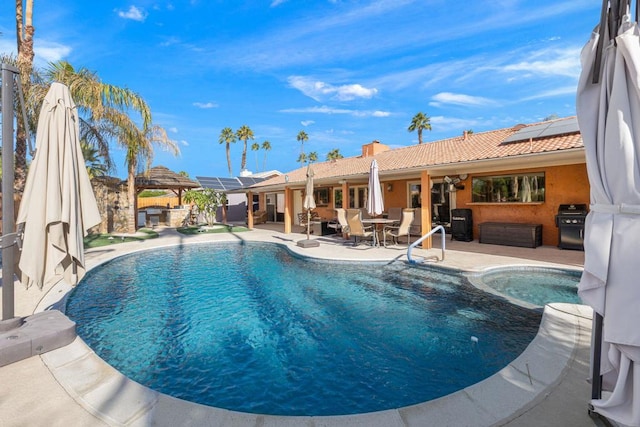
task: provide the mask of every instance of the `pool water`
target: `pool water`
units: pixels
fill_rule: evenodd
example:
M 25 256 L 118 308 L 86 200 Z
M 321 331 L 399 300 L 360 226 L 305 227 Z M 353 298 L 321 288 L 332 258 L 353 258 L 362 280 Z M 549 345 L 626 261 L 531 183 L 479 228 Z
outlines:
M 330 415 L 362 413 L 406 406 L 440 397 L 478 382 L 500 370 L 521 353 L 536 335 L 541 316 L 540 310 L 528 310 L 475 288 L 461 275 L 438 272 L 400 262 L 391 264 L 312 261 L 296 257 L 279 245 L 259 243 L 214 243 L 153 250 L 117 258 L 89 272 L 70 296 L 65 313 L 77 323 L 78 334 L 102 358 L 130 378 L 157 391 L 197 403 L 239 411 L 277 415 Z
M 520 300 L 540 306 L 550 303 L 559 302 L 581 304 L 577 291 L 581 273 L 572 271 L 536 268 L 500 270 L 484 274 L 481 279 L 488 286 L 501 293 Z

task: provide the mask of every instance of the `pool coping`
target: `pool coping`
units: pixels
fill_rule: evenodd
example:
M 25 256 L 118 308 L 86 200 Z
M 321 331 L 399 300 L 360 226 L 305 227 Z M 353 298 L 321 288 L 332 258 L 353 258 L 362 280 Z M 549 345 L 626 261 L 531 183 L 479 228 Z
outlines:
M 131 380 L 106 363 L 79 338 L 69 345 L 40 356 L 51 373 L 73 399 L 90 413 L 111 425 L 138 426 L 155 424 L 164 425 L 192 425 L 285 426 L 289 425 L 340 426 L 357 426 L 484 425 L 504 424 L 516 418 L 540 402 L 563 378 L 575 357 L 578 344 L 588 338 L 591 322 L 591 309 L 585 306 L 570 304 L 553 304 L 545 306 L 540 327 L 536 336 L 521 355 L 493 376 L 457 392 L 434 400 L 398 409 L 362 414 L 338 416 L 275 416 L 244 413 L 206 406 L 171 397 L 152 390 Z M 36 312 L 59 305 L 72 288 L 61 281 L 43 297 Z M 125 253 L 120 253 L 98 262 L 92 268 Z M 176 244 L 167 244 L 154 247 L 159 248 Z

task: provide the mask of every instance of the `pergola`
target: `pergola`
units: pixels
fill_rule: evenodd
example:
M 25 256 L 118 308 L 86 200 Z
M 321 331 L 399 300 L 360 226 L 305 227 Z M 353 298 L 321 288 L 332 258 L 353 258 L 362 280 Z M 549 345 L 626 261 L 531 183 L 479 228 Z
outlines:
M 142 191 L 147 189 L 170 190 L 176 194 L 179 200 L 179 205 L 182 205 L 182 191 L 202 187 L 199 183 L 179 174 L 174 172 L 163 166 L 156 166 L 151 168 L 148 172 L 137 175 L 135 179 L 136 196 Z

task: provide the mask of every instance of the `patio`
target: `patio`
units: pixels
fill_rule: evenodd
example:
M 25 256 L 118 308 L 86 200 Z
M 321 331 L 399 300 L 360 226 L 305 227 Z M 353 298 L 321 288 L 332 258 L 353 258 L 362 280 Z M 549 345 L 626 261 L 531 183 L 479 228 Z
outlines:
M 320 423 L 327 425 L 421 425 L 427 420 L 434 425 L 584 426 L 605 424 L 588 416 L 587 405 L 591 387 L 586 381 L 589 366 L 590 310 L 585 306 L 560 305 L 552 310 L 544 335 L 551 336 L 539 342 L 514 362 L 513 376 L 487 379 L 479 389 L 465 391 L 433 401 L 427 406 L 418 405 L 401 411 L 385 411 L 383 416 L 371 416 L 295 418 L 270 417 L 235 413 L 183 402 L 151 391 L 129 381 L 96 357 L 81 341 L 47 354 L 34 357 L 0 368 L 0 383 L 12 385 L 0 389 L 0 418 L 3 426 L 42 425 L 245 425 L 294 425 Z M 298 248 L 296 242 L 307 237 L 301 233 L 286 234 L 273 230 L 273 224 L 263 224 L 250 233 L 183 236 L 171 228 L 160 229 L 160 238 L 138 242 L 126 243 L 89 250 L 86 256 L 90 268 L 124 253 L 166 245 L 217 240 L 251 240 L 281 243 L 300 254 L 327 259 L 382 260 L 405 259 L 406 245 L 378 248 L 362 245 L 353 247 L 340 238 L 328 236 L 314 237 L 321 245 L 316 248 Z M 468 270 L 505 265 L 538 265 L 580 269 L 584 258 L 584 252 L 562 250 L 547 246 L 532 249 L 447 240 L 446 260 L 440 265 Z M 42 292 L 32 289 L 26 291 L 20 284 L 16 284 L 16 315 L 27 315 L 51 305 L 69 290 L 68 286 L 57 285 Z M 548 367 L 534 372 L 531 387 L 524 395 L 532 398 L 513 412 L 509 406 L 515 398 L 506 388 L 519 383 L 522 390 L 529 387 L 516 378 L 518 363 L 536 366 L 543 359 L 547 359 Z M 415 254 L 424 257 L 440 256 L 439 237 L 435 237 L 432 250 L 416 249 Z M 557 377 L 547 378 L 553 372 L 557 372 Z M 554 354 L 554 358 L 546 358 L 544 354 Z

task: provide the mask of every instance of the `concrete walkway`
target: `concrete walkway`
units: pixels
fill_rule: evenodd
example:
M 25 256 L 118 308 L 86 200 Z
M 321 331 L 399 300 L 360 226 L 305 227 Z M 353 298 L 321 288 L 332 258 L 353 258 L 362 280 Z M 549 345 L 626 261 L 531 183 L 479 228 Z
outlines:
M 129 380 L 101 360 L 79 338 L 68 346 L 0 368 L 0 426 L 139 426 L 201 426 L 297 425 L 350 426 L 482 426 L 497 425 L 520 426 L 585 426 L 605 424 L 588 416 L 587 408 L 590 392 L 588 377 L 591 310 L 584 305 L 557 304 L 546 308 L 539 333 L 524 353 L 499 373 L 475 385 L 443 398 L 410 407 L 370 414 L 339 417 L 279 417 L 245 414 L 197 405 L 157 393 Z M 168 245 L 215 241 L 253 240 L 279 243 L 300 254 L 327 259 L 381 260 L 406 259 L 406 247 L 378 248 L 345 245 L 343 240 L 335 237 L 318 237 L 320 247 L 301 249 L 295 243 L 307 237 L 301 234 L 283 234 L 267 226 L 250 232 L 231 234 L 180 235 L 172 229 L 160 229 L 160 238 L 141 242 L 117 244 L 87 251 L 87 264 L 90 269 L 121 254 Z M 531 249 L 484 245 L 473 242 L 447 242 L 446 259 L 438 265 L 473 271 L 508 265 L 533 265 L 580 269 L 584 253 L 548 247 Z M 16 315 L 25 316 L 55 305 L 71 288 L 61 283 L 42 291 L 35 289 L 26 290 L 16 282 Z M 428 259 L 439 257 L 441 251 L 416 249 L 414 255 Z

